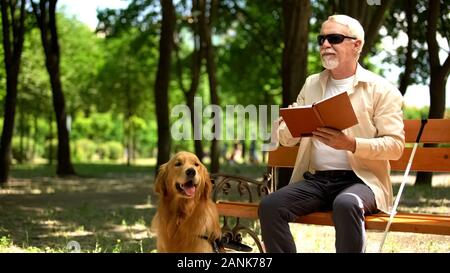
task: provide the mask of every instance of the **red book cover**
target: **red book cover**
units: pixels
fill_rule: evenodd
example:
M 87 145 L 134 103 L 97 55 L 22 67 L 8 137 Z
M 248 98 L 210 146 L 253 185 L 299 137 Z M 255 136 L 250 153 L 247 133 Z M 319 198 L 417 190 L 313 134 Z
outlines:
M 292 136 L 297 137 L 311 136 L 313 131 L 320 127 L 327 127 L 339 130 L 343 130 L 358 124 L 358 122 L 347 92 L 343 92 L 319 101 L 314 104 L 289 108 L 280 108 L 280 114 L 285 122 Z

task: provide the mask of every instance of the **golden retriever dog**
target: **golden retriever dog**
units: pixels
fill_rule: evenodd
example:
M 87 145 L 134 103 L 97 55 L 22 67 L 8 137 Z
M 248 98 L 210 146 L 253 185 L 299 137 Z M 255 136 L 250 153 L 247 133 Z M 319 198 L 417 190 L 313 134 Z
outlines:
M 155 191 L 159 196 L 159 204 L 155 215 L 152 221 L 152 229 L 157 233 L 157 248 L 158 252 L 192 252 L 199 253 L 216 251 L 213 246 L 215 241 L 221 237 L 221 230 L 219 224 L 219 216 L 215 205 L 212 201 L 210 197 L 212 189 L 212 184 L 207 169 L 194 154 L 187 152 L 179 152 L 166 163 L 161 166 L 155 182 Z

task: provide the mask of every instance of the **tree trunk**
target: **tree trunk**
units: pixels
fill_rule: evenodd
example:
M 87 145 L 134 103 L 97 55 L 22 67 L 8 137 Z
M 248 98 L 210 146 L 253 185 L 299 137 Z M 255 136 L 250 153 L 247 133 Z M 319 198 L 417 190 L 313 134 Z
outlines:
M 75 172 L 71 162 L 70 151 L 69 134 L 67 126 L 67 122 L 65 108 L 65 101 L 60 78 L 60 69 L 59 65 L 60 59 L 60 53 L 58 39 L 56 20 L 56 12 L 55 14 L 57 0 L 41 0 L 38 5 L 33 2 L 33 8 L 41 33 L 41 38 L 46 58 L 46 67 L 49 74 L 53 97 L 53 105 L 55 112 L 57 127 L 58 140 L 57 159 L 57 166 L 56 173 L 60 176 L 74 175 Z
M 401 76 L 399 87 L 399 91 L 400 91 L 402 95 L 405 95 L 407 88 L 410 84 L 411 74 L 414 68 L 414 60 L 412 56 L 413 50 L 413 43 L 414 37 L 413 26 L 414 22 L 413 20 L 413 16 L 415 9 L 416 4 L 416 0 L 412 0 L 405 3 L 405 10 L 407 22 L 407 30 L 408 42 L 405 57 L 406 58 L 404 66 L 405 68 Z
M 204 153 L 201 139 L 195 139 L 195 136 L 200 136 L 202 128 L 201 121 L 202 113 L 196 113 L 194 107 L 194 100 L 197 92 L 200 79 L 201 70 L 203 55 L 203 49 L 200 33 L 199 16 L 198 18 L 199 6 L 198 0 L 192 0 L 192 4 L 191 15 L 194 20 L 192 26 L 194 45 L 192 56 L 191 79 L 191 83 L 189 89 L 185 88 L 183 84 L 183 76 L 182 67 L 178 53 L 178 44 L 175 45 L 177 60 L 177 68 L 179 85 L 185 96 L 187 105 L 191 114 L 191 124 L 194 137 L 194 145 L 195 153 L 201 162 L 204 157 Z M 196 123 L 198 127 L 194 127 Z
M 338 9 L 333 11 L 332 13 L 345 14 L 359 20 L 364 29 L 365 33 L 365 43 L 360 56 L 360 60 L 363 60 L 365 56 L 369 53 L 373 46 L 379 34 L 379 31 L 383 23 L 386 16 L 386 12 L 390 7 L 393 1 L 391 0 L 382 0 L 380 5 L 370 5 L 365 1 L 359 1 L 337 0 L 333 7 Z
M 430 75 L 430 108 L 428 118 L 443 118 L 445 111 L 445 88 L 450 70 L 450 55 L 448 55 L 442 66 L 440 65 L 439 54 L 440 49 L 436 37 L 438 22 L 440 15 L 440 0 L 430 0 L 429 3 L 427 19 L 427 28 L 426 35 L 429 55 Z M 432 183 L 432 173 L 428 172 L 417 172 L 415 185 L 426 185 L 431 187 Z M 433 147 L 433 145 L 427 145 L 427 147 Z
M 199 135 L 201 135 L 202 129 L 201 123 L 202 119 L 202 113 L 196 113 L 194 110 L 194 96 L 190 96 L 186 95 L 186 97 L 187 105 L 191 113 L 191 122 L 193 133 L 194 136 Z M 194 145 L 195 153 L 199 159 L 201 161 L 202 161 L 204 157 L 204 153 L 202 144 L 202 140 L 200 139 L 196 140 L 194 137 Z M 196 122 L 195 123 L 195 119 L 197 119 L 197 126 L 195 126 Z
M 282 64 L 282 90 L 283 108 L 296 101 L 298 95 L 305 81 L 307 72 L 308 40 L 309 20 L 311 13 L 310 0 L 303 0 L 299 1 L 293 0 L 283 0 L 283 17 L 284 29 L 283 34 L 284 44 Z M 289 181 L 292 174 L 292 169 L 284 168 L 280 168 L 278 180 L 283 183 Z
M 2 133 L 0 141 L 0 184 L 8 181 L 11 159 L 11 148 L 14 126 L 15 112 L 17 100 L 17 91 L 18 75 L 20 67 L 20 61 L 23 47 L 24 35 L 25 0 L 20 1 L 20 9 L 18 15 L 16 10 L 18 2 L 1 0 L 2 27 L 4 54 L 4 60 L 6 76 L 6 93 L 4 111 L 4 117 Z M 14 19 L 10 21 L 9 17 Z
M 365 19 L 364 22 L 363 27 L 365 31 L 365 43 L 360 56 L 360 59 L 363 60 L 365 56 L 367 56 L 370 51 L 374 45 L 376 40 L 379 35 L 379 31 L 383 23 L 386 16 L 386 12 L 392 4 L 392 0 L 385 0 L 381 1 L 381 5 L 374 5 L 370 6 L 371 12 L 365 15 Z
M 0 183 L 7 183 L 9 174 L 11 159 L 11 151 L 14 123 L 15 112 L 17 97 L 17 77 L 7 75 L 13 72 L 6 70 L 7 76 L 7 92 L 5 100 L 4 114 L 4 118 L 2 134 L 0 144 Z
M 217 0 L 212 0 L 209 4 L 210 9 L 208 13 L 206 13 L 206 4 L 204 0 L 200 0 L 199 3 L 200 8 L 202 11 L 200 18 L 200 24 L 202 28 L 202 37 L 200 41 L 204 40 L 203 44 L 205 48 L 206 67 L 209 81 L 209 85 L 211 101 L 211 105 L 220 105 L 220 102 L 217 90 L 217 82 L 215 56 L 215 52 L 214 47 L 212 43 L 212 26 L 215 20 L 217 9 L 218 4 Z M 210 172 L 213 173 L 217 173 L 220 169 L 220 163 L 219 159 L 220 155 L 219 144 L 219 140 L 215 137 L 211 140 L 210 157 L 211 161 Z M 214 132 L 219 129 L 215 125 L 213 128 Z M 206 18 L 206 14 L 209 14 L 208 21 Z
M 283 0 L 283 16 L 284 30 L 283 35 L 284 41 L 284 45 L 282 61 L 282 80 L 283 106 L 285 107 L 295 102 L 301 88 L 305 81 L 307 72 L 308 40 L 309 20 L 311 13 L 310 0 L 303 0 L 299 1 L 293 0 Z
M 158 153 L 156 170 L 160 169 L 158 167 L 169 160 L 170 154 L 171 138 L 169 124 L 168 97 L 168 93 L 170 74 L 171 55 L 173 46 L 173 38 L 175 23 L 175 12 L 172 0 L 160 0 L 162 8 L 162 20 L 161 33 L 159 47 L 160 56 L 158 64 L 158 69 L 155 84 L 155 102 L 158 130 Z M 159 172 L 155 171 L 155 175 Z

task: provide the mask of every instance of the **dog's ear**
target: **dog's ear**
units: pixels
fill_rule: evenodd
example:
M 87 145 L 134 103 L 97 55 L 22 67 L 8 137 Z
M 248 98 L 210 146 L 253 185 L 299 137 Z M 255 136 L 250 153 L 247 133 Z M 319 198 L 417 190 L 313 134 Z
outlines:
M 168 169 L 167 163 L 166 163 L 162 165 L 161 165 L 158 171 L 158 173 L 155 182 L 154 191 L 159 194 L 163 195 L 167 195 L 167 187 L 166 185 Z
M 204 165 L 201 165 L 200 172 L 201 178 L 203 181 L 203 186 L 204 184 L 203 190 L 201 193 L 201 194 L 200 198 L 205 200 L 209 199 L 212 191 L 212 184 L 209 173 Z

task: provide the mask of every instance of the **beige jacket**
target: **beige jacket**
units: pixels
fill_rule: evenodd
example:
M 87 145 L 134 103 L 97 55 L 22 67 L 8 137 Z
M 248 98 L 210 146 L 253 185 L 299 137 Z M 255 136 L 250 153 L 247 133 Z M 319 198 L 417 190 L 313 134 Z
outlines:
M 384 79 L 358 65 L 355 76 L 353 88 L 348 92 L 359 123 L 352 127 L 342 131 L 346 134 L 356 138 L 356 149 L 354 153 L 347 152 L 349 162 L 354 172 L 371 188 L 374 193 L 378 209 L 387 213 L 391 210 L 393 197 L 390 176 L 390 167 L 389 160 L 395 160 L 401 157 L 404 147 L 403 112 L 402 114 L 403 98 L 398 89 Z M 293 138 L 283 121 L 278 129 L 280 144 L 284 146 L 294 146 L 300 141 L 299 150 L 290 183 L 303 180 L 303 174 L 307 171 L 314 172 L 310 165 L 310 160 L 312 143 L 310 137 Z M 311 104 L 323 98 L 329 74 L 328 69 L 308 77 L 297 98 L 297 104 L 302 105 Z M 340 109 L 336 109 L 337 115 Z

